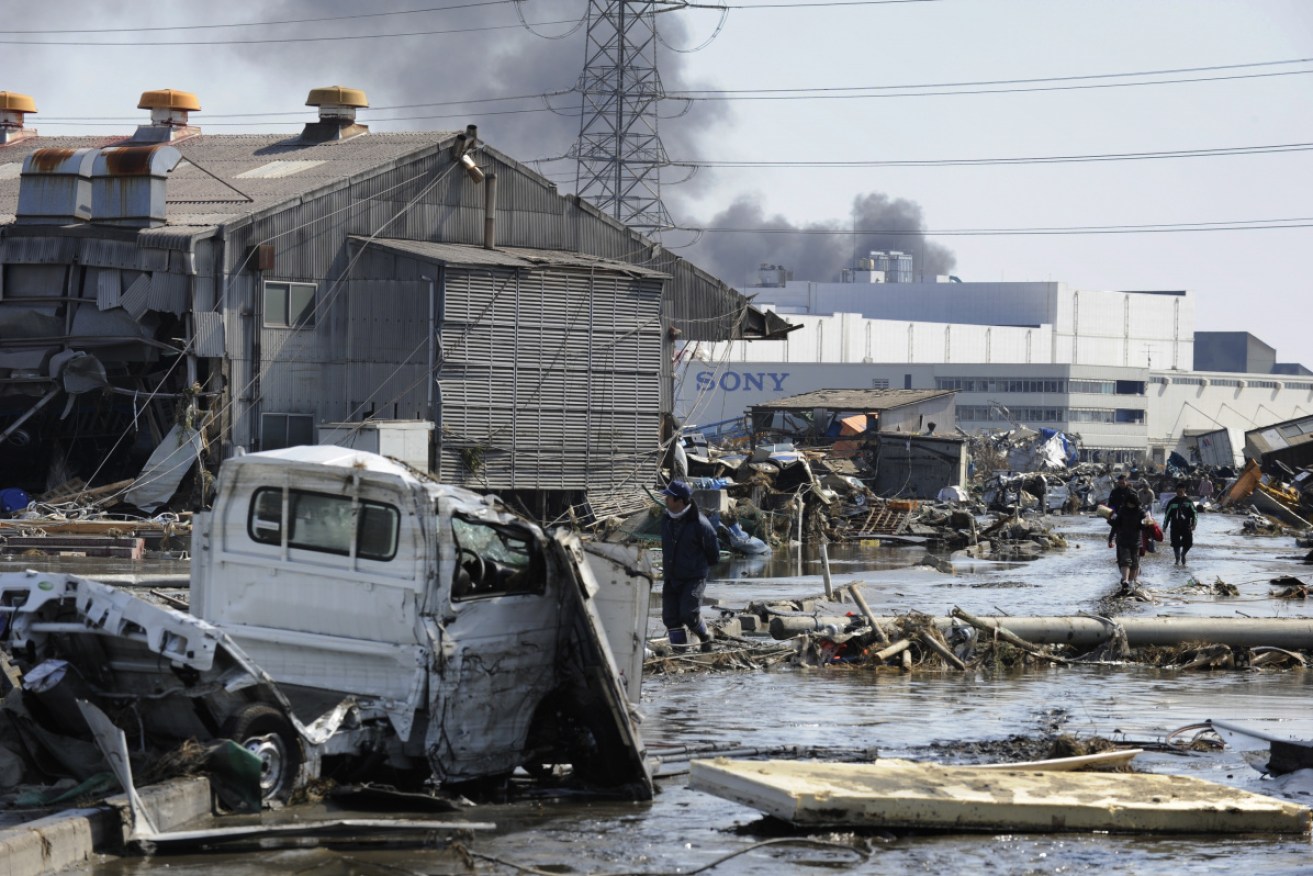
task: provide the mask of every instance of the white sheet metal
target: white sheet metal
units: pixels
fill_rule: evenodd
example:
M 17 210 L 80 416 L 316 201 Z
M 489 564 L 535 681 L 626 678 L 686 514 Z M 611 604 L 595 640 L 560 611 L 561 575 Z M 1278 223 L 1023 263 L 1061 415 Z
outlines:
M 133 485 L 125 495 L 126 501 L 151 514 L 171 498 L 176 491 L 183 477 L 201 453 L 201 438 L 198 432 L 176 423 L 149 458 Z

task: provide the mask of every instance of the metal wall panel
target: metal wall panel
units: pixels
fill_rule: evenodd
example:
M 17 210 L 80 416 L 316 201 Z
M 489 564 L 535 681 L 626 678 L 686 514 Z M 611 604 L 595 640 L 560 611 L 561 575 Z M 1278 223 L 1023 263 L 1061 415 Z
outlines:
M 439 377 L 441 396 L 440 475 L 445 479 L 485 489 L 589 490 L 603 494 L 634 480 L 646 481 L 657 451 L 662 399 L 661 280 L 562 268 L 527 271 L 470 270 L 448 267 L 444 286 Z
M 53 264 L 70 263 L 77 250 L 77 241 L 71 238 L 49 237 L 32 237 L 20 236 L 6 238 L 4 242 L 4 260 L 6 264 Z
M 193 317 L 194 355 L 204 358 L 220 358 L 224 355 L 225 349 L 223 314 L 209 311 L 195 311 Z
M 96 265 L 124 270 L 136 270 L 138 266 L 138 254 L 135 242 L 97 238 L 86 238 L 78 240 L 79 260 L 84 265 Z
M 122 293 L 122 276 L 120 270 L 110 269 L 103 269 L 96 272 L 96 296 L 98 309 L 105 310 L 118 306 L 120 297 Z

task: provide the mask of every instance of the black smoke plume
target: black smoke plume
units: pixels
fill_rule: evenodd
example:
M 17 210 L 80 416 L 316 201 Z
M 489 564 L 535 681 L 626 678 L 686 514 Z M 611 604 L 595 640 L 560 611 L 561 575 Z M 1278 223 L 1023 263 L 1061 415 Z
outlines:
M 913 255 L 915 279 L 929 279 L 953 271 L 956 261 L 952 251 L 925 238 L 921 207 L 912 201 L 874 192 L 855 196 L 849 219 L 796 225 L 780 215 L 767 216 L 758 197 L 742 197 L 706 223 L 686 222 L 708 229 L 696 243 L 681 250 L 680 254 L 734 286 L 755 285 L 760 264 L 783 266 L 798 280 L 837 281 L 842 269 L 853 266 L 853 260 L 875 251 L 899 251 Z

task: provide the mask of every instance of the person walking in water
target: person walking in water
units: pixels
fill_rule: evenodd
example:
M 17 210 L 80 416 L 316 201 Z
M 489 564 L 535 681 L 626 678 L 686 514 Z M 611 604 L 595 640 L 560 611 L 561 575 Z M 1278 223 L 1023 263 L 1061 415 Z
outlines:
M 1175 565 L 1186 565 L 1186 556 L 1193 544 L 1193 535 L 1197 522 L 1197 510 L 1195 504 L 1187 495 L 1188 484 L 1181 480 L 1176 485 L 1176 495 L 1167 503 L 1164 514 L 1164 523 L 1168 529 L 1170 540 L 1175 556 Z
M 1145 515 L 1138 498 L 1132 494 L 1124 499 L 1109 518 L 1110 531 L 1108 539 L 1108 547 L 1116 547 L 1117 562 L 1123 588 L 1136 582 L 1139 577 L 1142 530 L 1145 520 Z
M 688 645 L 687 631 L 692 631 L 701 642 L 701 652 L 712 651 L 711 636 L 701 616 L 701 601 L 709 568 L 719 559 L 719 542 L 714 528 L 692 500 L 692 491 L 686 482 L 675 480 L 663 492 L 666 508 L 661 524 L 663 576 L 662 599 L 662 616 L 672 648 L 676 653 L 684 652 Z
M 1122 503 L 1129 497 L 1135 496 L 1135 491 L 1130 487 L 1126 473 L 1119 473 L 1116 479 L 1115 485 L 1110 492 L 1107 502 L 1107 506 L 1115 513 Z

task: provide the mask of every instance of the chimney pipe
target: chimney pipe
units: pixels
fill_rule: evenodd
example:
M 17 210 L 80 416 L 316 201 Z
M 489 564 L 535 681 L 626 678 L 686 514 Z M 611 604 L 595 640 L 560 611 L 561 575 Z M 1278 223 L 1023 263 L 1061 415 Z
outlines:
M 37 130 L 24 128 L 24 114 L 37 112 L 34 100 L 28 95 L 4 91 L 0 91 L 0 144 L 10 143 L 37 136 Z
M 485 207 L 484 230 L 484 249 L 495 249 L 496 244 L 495 235 L 495 226 L 497 203 L 497 174 L 488 172 L 485 177 Z

